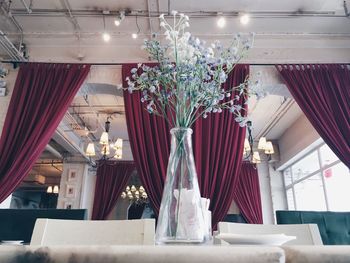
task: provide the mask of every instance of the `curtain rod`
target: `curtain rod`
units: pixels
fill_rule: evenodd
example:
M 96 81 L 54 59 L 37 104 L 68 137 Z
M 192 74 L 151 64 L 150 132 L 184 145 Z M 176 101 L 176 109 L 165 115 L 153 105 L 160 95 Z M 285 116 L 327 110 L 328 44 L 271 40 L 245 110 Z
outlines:
M 68 62 L 42 62 L 22 61 L 13 61 L 3 60 L 5 61 L 1 61 L 1 63 L 9 64 L 13 64 L 15 68 L 19 64 L 29 63 L 56 64 L 83 64 L 101 66 L 108 66 L 117 65 L 121 66 L 125 64 L 149 63 L 158 63 L 156 62 L 150 62 L 152 61 L 146 62 L 137 62 L 117 63 L 84 63 L 72 62 L 74 63 Z M 350 66 L 350 62 L 312 62 L 304 63 L 306 62 L 300 63 L 290 63 L 286 62 L 272 63 L 250 63 L 246 62 L 248 63 L 237 63 L 240 64 L 246 64 L 250 66 L 266 66 L 285 65 L 283 64 L 292 65 L 299 65 L 318 64 L 349 64 Z

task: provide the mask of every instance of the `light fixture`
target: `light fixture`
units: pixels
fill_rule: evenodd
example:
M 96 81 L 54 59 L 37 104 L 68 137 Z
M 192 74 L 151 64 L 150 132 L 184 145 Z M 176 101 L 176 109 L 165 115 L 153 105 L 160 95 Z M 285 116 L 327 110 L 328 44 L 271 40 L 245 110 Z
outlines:
M 86 152 L 86 156 L 90 157 L 95 156 L 96 152 L 95 154 L 95 148 L 93 143 L 91 142 L 90 142 L 87 147 Z
M 114 158 L 117 159 L 122 159 L 122 149 L 117 149 L 115 153 L 115 154 Z
M 240 22 L 241 24 L 246 25 L 249 23 L 250 19 L 250 18 L 249 14 L 245 13 L 244 13 L 240 15 Z
M 54 193 L 52 194 L 58 194 L 59 192 L 59 186 L 57 185 L 53 186 L 52 188 L 52 186 L 48 186 L 47 190 L 46 192 L 50 194 Z
M 58 194 L 59 193 L 59 189 L 58 185 L 55 185 L 53 188 L 53 193 Z
M 118 12 L 118 13 L 114 21 L 114 23 L 116 26 L 120 26 L 121 22 L 124 20 L 125 16 L 125 11 L 122 11 Z
M 53 190 L 52 186 L 48 186 L 47 191 L 47 193 L 52 193 L 53 191 Z
M 115 152 L 113 157 L 116 159 L 122 159 L 122 155 L 123 139 L 119 138 L 117 139 L 115 143 L 111 142 L 110 141 L 109 137 L 110 123 L 109 119 L 112 117 L 110 116 L 111 117 L 107 117 L 107 121 L 105 123 L 105 130 L 102 134 L 99 141 L 99 145 L 98 149 L 100 149 L 100 153 L 102 154 L 102 159 L 106 159 L 105 160 L 109 159 L 108 155 L 111 153 L 110 148 L 115 149 Z M 89 157 L 91 163 L 91 157 L 96 156 L 95 145 L 93 142 L 89 142 L 87 146 L 85 153 L 85 155 Z
M 264 150 L 265 150 L 265 154 L 274 154 L 274 149 L 271 141 L 267 141 L 269 142 L 266 142 L 266 146 Z
M 104 41 L 107 42 L 109 42 L 111 37 L 109 33 L 105 32 L 104 32 L 102 36 Z
M 224 28 L 226 24 L 226 20 L 224 16 L 220 16 L 217 20 L 217 26 L 220 28 Z
M 147 203 L 148 201 L 148 195 L 142 185 L 137 188 L 135 185 L 130 186 L 132 187 L 128 186 L 124 189 L 126 190 L 122 192 L 121 197 L 124 199 L 128 198 L 129 201 L 133 203 Z
M 103 145 L 104 145 L 108 144 L 109 140 L 108 132 L 104 131 L 106 132 L 103 132 L 100 138 L 100 139 L 99 143 Z
M 102 37 L 105 42 L 109 42 L 111 37 L 110 35 L 106 30 L 105 20 L 105 16 L 103 14 L 103 24 L 104 28 L 103 32 Z
M 260 150 L 264 150 L 266 147 L 266 137 L 261 137 L 259 140 L 258 145 L 258 149 Z
M 119 138 L 118 138 L 115 143 L 114 146 L 115 149 L 118 150 L 116 149 L 121 149 L 123 146 L 123 139 Z
M 254 143 L 252 135 L 252 122 L 248 120 L 246 127 L 247 127 L 248 137 L 244 139 L 246 140 L 244 141 L 243 158 L 244 160 L 248 160 L 252 163 L 256 164 L 261 163 L 261 159 L 260 154 L 258 150 L 263 150 L 266 155 L 270 155 L 274 153 L 274 150 L 272 142 L 266 140 L 266 137 L 260 137 L 257 147 L 256 151 L 253 150 L 253 143 Z
M 138 38 L 138 34 L 136 33 L 132 33 L 132 35 L 131 35 L 133 39 L 137 39 Z
M 254 151 L 253 154 L 251 162 L 256 164 L 261 163 L 261 160 L 260 155 L 258 151 Z

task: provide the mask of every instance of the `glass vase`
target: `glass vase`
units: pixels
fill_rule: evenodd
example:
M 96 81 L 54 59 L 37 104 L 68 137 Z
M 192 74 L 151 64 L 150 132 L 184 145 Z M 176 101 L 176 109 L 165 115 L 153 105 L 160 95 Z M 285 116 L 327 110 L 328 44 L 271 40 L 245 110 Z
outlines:
M 174 244 L 178 243 L 183 244 L 197 244 L 204 243 L 207 230 L 204 222 L 204 218 L 201 203 L 201 199 L 196 170 L 193 156 L 192 141 L 192 129 L 188 128 L 174 128 L 170 131 L 171 135 L 171 150 L 167 170 L 167 175 L 162 198 L 156 232 L 156 244 Z

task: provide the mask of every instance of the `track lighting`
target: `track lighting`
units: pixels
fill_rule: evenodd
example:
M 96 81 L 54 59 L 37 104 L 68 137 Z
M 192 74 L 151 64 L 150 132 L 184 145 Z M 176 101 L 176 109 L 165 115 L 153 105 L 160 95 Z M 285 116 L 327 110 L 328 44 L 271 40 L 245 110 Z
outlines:
M 120 11 L 117 15 L 114 21 L 114 23 L 116 26 L 120 26 L 121 22 L 124 20 L 125 16 L 125 11 Z

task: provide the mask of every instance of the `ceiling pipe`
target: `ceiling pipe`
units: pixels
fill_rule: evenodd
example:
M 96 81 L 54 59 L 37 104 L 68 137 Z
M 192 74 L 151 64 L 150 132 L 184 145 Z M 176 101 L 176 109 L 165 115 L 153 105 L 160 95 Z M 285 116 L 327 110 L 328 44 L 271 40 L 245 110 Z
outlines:
M 51 153 L 56 157 L 60 159 L 63 159 L 63 157 L 60 152 L 59 152 L 53 147 L 49 144 L 47 144 L 45 148 L 45 150 L 49 151 Z
M 339 15 L 334 11 L 305 11 L 301 12 L 285 11 L 250 11 L 249 13 L 251 17 L 262 18 L 278 18 L 301 17 L 346 17 L 346 15 Z M 21 9 L 12 9 L 11 12 L 13 15 L 20 16 L 55 16 L 53 17 L 67 16 L 67 9 L 57 9 L 53 10 L 49 9 L 40 9 L 32 10 L 32 14 L 28 14 L 25 10 Z M 68 13 L 69 16 L 78 17 L 95 17 L 112 16 L 116 16 L 120 11 L 116 11 L 110 10 L 108 14 L 104 14 L 99 10 L 70 10 L 70 14 Z M 148 16 L 156 18 L 161 14 L 169 12 L 165 11 L 159 11 L 151 12 L 148 10 L 130 10 L 127 16 L 150 17 Z M 217 13 L 220 11 L 193 11 L 195 12 L 178 11 L 191 17 L 198 18 L 204 18 L 217 17 Z M 227 17 L 237 17 L 240 15 L 240 11 L 229 11 L 222 13 Z M 167 13 L 165 16 L 169 16 Z
M 26 4 L 25 0 L 21 0 L 21 1 L 23 5 L 27 11 L 28 14 L 32 13 L 32 11 L 30 7 Z

